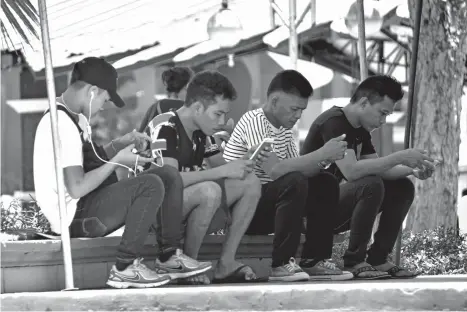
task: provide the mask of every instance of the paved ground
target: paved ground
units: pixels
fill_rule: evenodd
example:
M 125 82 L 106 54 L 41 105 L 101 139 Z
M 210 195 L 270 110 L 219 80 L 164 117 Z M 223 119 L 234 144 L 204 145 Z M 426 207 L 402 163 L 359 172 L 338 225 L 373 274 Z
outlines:
M 297 283 L 282 284 L 278 283 L 204 286 L 188 287 L 172 286 L 163 288 L 119 290 L 108 289 L 62 292 L 1 294 L 1 311 L 17 310 L 53 311 L 62 310 L 75 311 L 116 310 L 139 311 L 143 310 L 186 311 L 190 310 L 201 311 L 212 310 L 223 311 L 233 310 L 240 311 L 315 311 L 435 311 L 467 311 L 467 275 L 457 276 L 421 277 L 412 280 L 361 281 Z

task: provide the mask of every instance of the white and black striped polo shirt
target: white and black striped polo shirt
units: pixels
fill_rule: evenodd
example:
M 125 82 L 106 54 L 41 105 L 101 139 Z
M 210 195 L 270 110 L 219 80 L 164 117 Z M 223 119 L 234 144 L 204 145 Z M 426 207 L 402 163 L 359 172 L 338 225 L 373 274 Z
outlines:
M 250 111 L 243 115 L 235 127 L 230 139 L 226 146 L 223 154 L 226 161 L 231 161 L 243 157 L 250 148 L 261 143 L 264 138 L 270 138 L 274 139 L 273 148 L 279 159 L 283 160 L 299 156 L 298 149 L 294 141 L 291 129 L 287 129 L 282 127 L 278 129 L 272 125 L 266 117 L 262 108 Z M 255 173 L 263 184 L 272 181 L 272 180 L 258 164 L 254 169 Z

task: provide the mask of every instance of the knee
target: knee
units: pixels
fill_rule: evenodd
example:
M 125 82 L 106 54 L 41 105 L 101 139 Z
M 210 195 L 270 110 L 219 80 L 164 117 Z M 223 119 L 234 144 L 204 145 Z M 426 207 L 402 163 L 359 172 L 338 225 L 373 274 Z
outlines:
M 145 174 L 134 178 L 138 180 L 141 192 L 142 193 L 147 193 L 151 195 L 152 196 L 163 196 L 165 193 L 165 188 L 163 183 L 160 177 L 154 174 Z
M 301 172 L 295 171 L 296 172 L 292 172 L 288 173 L 280 178 L 280 179 L 282 183 L 281 184 L 285 187 L 292 187 L 296 189 L 305 190 L 308 188 L 308 178 L 303 174 Z
M 363 184 L 363 196 L 367 198 L 370 197 L 375 197 L 383 199 L 385 190 L 384 189 L 384 183 L 382 178 L 378 176 L 372 175 L 365 177 L 361 179 L 361 183 Z
M 249 196 L 252 197 L 257 197 L 258 199 L 261 197 L 262 187 L 260 179 L 252 172 L 253 173 L 249 173 L 245 179 L 244 192 L 244 194 Z
M 328 172 L 320 172 L 316 177 L 317 182 L 318 182 L 320 187 L 326 190 L 327 196 L 331 191 L 334 195 L 335 192 L 339 192 L 339 181 L 336 176 Z
M 217 183 L 210 181 L 199 183 L 200 189 L 199 197 L 201 205 L 205 207 L 210 207 L 214 209 L 215 210 L 220 206 L 222 197 L 222 189 Z
M 413 183 L 410 179 L 406 178 L 402 178 L 395 181 L 394 181 L 397 186 L 398 186 L 399 190 L 400 197 L 402 197 L 407 200 L 412 201 L 413 201 L 415 194 L 415 188 Z
M 183 188 L 183 181 L 181 177 L 181 175 L 177 168 L 170 166 L 166 165 L 162 167 L 161 166 L 160 171 L 156 172 L 157 173 L 155 174 L 160 176 L 164 182 L 166 187 L 170 185 L 171 186 L 179 187 Z

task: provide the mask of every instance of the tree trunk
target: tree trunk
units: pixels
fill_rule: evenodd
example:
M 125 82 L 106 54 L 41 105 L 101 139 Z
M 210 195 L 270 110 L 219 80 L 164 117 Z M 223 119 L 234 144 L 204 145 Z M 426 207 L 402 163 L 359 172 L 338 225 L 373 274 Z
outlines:
M 456 208 L 458 191 L 460 128 L 460 119 L 461 99 L 467 49 L 466 41 L 467 25 L 467 6 L 464 0 L 423 0 L 423 5 L 416 77 L 414 100 L 414 114 L 415 124 L 412 141 L 413 147 L 427 150 L 433 158 L 441 159 L 444 163 L 438 168 L 432 178 L 424 181 L 415 180 L 416 197 L 407 221 L 407 229 L 417 232 L 434 228 L 441 225 L 452 228 L 456 226 L 457 219 Z M 409 0 L 409 7 L 413 22 L 415 14 L 415 0 Z

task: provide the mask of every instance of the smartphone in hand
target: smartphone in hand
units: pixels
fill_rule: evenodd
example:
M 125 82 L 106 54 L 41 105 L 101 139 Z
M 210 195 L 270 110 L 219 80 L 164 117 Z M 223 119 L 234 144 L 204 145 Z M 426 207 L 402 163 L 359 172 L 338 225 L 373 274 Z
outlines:
M 274 139 L 269 138 L 265 138 L 258 147 L 255 151 L 250 157 L 250 160 L 256 161 L 256 160 L 258 156 L 264 149 L 268 147 L 272 150 L 272 146 L 274 142 Z

